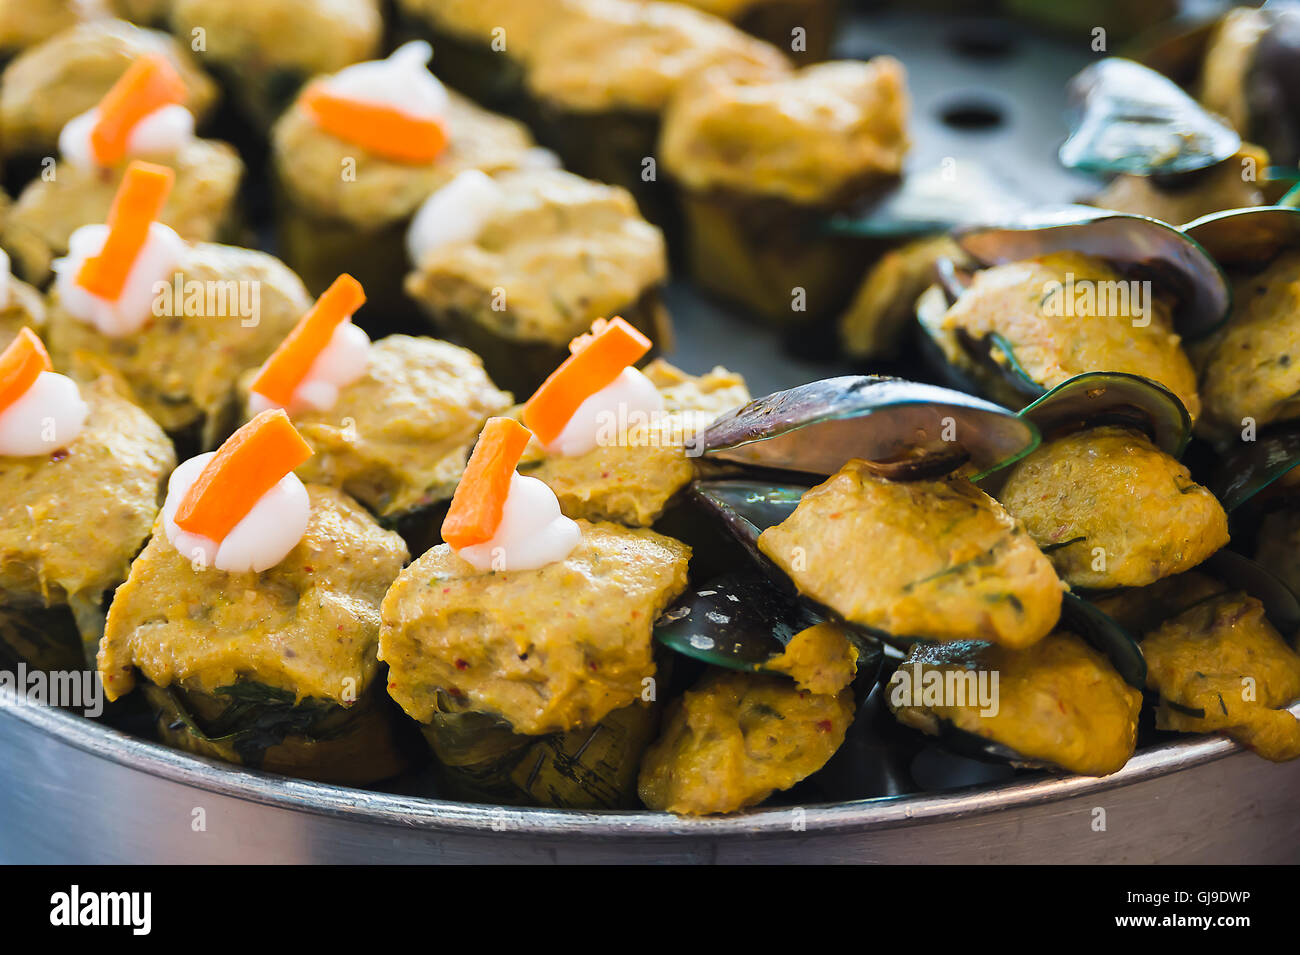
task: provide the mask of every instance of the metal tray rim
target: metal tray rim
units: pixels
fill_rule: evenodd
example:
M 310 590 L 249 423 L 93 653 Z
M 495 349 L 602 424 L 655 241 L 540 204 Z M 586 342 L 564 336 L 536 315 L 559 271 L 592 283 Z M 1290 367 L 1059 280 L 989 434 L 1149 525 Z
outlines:
M 473 833 L 502 832 L 504 823 L 510 833 L 590 839 L 738 838 L 792 833 L 790 807 L 778 807 L 719 817 L 685 818 L 649 811 L 591 811 L 493 806 L 379 792 L 295 779 L 227 765 L 139 738 L 46 705 L 4 701 L 0 711 L 89 754 L 179 784 L 251 802 L 306 813 L 417 830 Z M 946 821 L 1052 802 L 1126 786 L 1218 760 L 1244 749 L 1224 735 L 1185 738 L 1137 753 L 1121 771 L 1107 777 L 1062 776 L 931 794 L 876 798 L 803 807 L 805 829 L 859 832 L 941 820 Z M 1290 710 L 1300 716 L 1300 702 Z

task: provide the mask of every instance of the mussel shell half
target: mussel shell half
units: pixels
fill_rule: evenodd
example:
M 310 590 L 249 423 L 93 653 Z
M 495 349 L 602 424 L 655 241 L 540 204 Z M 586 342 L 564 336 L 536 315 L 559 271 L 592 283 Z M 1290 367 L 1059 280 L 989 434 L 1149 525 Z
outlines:
M 850 459 L 859 458 L 872 463 L 881 475 L 897 480 L 945 475 L 970 460 L 982 474 L 1007 465 L 1033 450 L 1039 439 L 1035 426 L 1000 406 L 955 390 L 894 378 L 875 376 L 848 376 L 817 381 L 758 399 L 716 420 L 700 437 L 703 453 L 752 466 L 827 476 L 835 473 Z
M 733 670 L 754 672 L 763 670 L 767 663 L 784 652 L 786 646 L 796 634 L 822 621 L 823 617 L 790 593 L 774 587 L 766 576 L 752 570 L 727 573 L 689 590 L 662 614 L 654 628 L 655 638 L 675 651 L 707 663 Z
M 1141 275 L 1171 292 L 1176 297 L 1175 324 L 1181 334 L 1190 339 L 1205 336 L 1225 321 L 1231 305 L 1231 288 L 1220 266 L 1194 239 L 1169 224 L 1145 217 L 1077 206 L 1059 210 L 1035 211 L 1003 223 L 959 228 L 953 236 L 966 253 L 985 266 L 1024 261 L 1055 252 L 1072 251 L 1104 259 L 1129 276 Z
M 1183 225 L 1181 229 L 1226 268 L 1241 267 L 1261 267 L 1286 248 L 1300 246 L 1300 208 L 1279 205 L 1228 210 L 1210 214 Z
M 1176 175 L 1208 168 L 1238 153 L 1242 139 L 1230 125 L 1208 111 L 1170 80 L 1151 69 L 1129 59 L 1109 57 L 1087 67 L 1071 80 L 1066 91 L 1074 116 L 1069 138 L 1060 146 L 1059 157 L 1064 166 L 1098 174 Z
M 1300 464 L 1300 429 L 1284 428 L 1260 435 L 1254 442 L 1242 442 L 1235 445 L 1225 454 L 1207 484 L 1229 515 L 1240 508 Z
M 1145 377 L 1119 372 L 1092 372 L 1075 376 L 1058 385 L 1023 409 L 1019 414 L 1033 420 L 1046 438 L 1104 424 L 1125 424 L 1135 426 L 1146 433 L 1160 449 L 1177 458 L 1185 449 L 1192 432 L 1190 416 L 1179 398 L 1162 385 Z
M 1300 9 L 1293 4 L 1273 2 L 1266 5 L 1260 12 L 1269 19 L 1268 25 L 1256 44 L 1251 65 L 1245 81 L 1246 93 L 1251 109 L 1251 137 L 1265 147 L 1276 161 L 1291 165 L 1300 160 Z
M 726 480 L 694 483 L 688 491 L 688 498 L 722 523 L 731 536 L 741 544 L 764 576 L 774 585 L 795 599 L 797 592 L 791 580 L 758 548 L 758 537 L 766 529 L 782 522 L 794 512 L 806 487 L 799 485 L 776 485 L 753 481 Z
M 1061 619 L 1058 628 L 1077 634 L 1108 659 L 1126 683 L 1140 690 L 1146 686 L 1147 665 L 1139 645 L 1129 633 L 1114 620 L 1090 602 L 1072 593 L 1065 593 L 1063 597 Z

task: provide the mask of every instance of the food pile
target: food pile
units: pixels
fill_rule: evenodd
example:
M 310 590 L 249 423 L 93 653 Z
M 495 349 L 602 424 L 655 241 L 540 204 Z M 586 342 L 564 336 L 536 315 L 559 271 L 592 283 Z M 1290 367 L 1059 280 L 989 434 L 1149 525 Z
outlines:
M 1300 598 L 1300 102 L 1300 8 L 1237 9 L 1135 59 L 1100 55 L 1065 90 L 1073 118 L 1059 160 L 1098 181 L 1076 204 L 1042 208 L 1013 197 L 910 214 L 908 79 L 898 59 L 827 60 L 836 29 L 830 0 L 398 0 L 387 19 L 378 0 L 116 0 L 118 19 L 87 4 L 31 0 L 0 28 L 0 159 L 12 200 L 0 192 L 0 662 L 52 671 L 97 669 L 113 721 L 197 755 L 289 776 L 374 788 L 417 777 L 432 796 L 513 805 L 729 814 L 775 799 L 839 800 L 862 758 L 899 777 L 922 748 L 1014 771 L 1108 775 L 1175 733 L 1225 733 L 1271 761 L 1300 757 Z M 862 369 L 755 399 L 725 355 L 687 356 L 702 375 L 672 365 L 671 268 L 784 341 L 829 341 Z

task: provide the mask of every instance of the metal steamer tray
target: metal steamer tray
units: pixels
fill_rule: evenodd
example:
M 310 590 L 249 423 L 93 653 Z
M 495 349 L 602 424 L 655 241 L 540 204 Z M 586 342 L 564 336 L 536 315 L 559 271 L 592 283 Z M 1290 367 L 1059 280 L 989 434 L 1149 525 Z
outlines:
M 191 756 L 99 720 L 29 703 L 0 705 L 0 819 L 0 860 L 10 862 L 320 862 L 1094 862 L 1293 862 L 1300 858 L 1300 815 L 1294 811 L 1293 794 L 1300 791 L 1300 761 L 1274 766 L 1222 737 L 1166 736 L 1140 750 L 1122 771 L 1102 779 L 1012 771 L 954 757 L 912 733 L 901 777 L 881 767 L 882 739 L 902 732 L 880 709 L 879 690 L 869 698 L 847 742 L 825 770 L 834 785 L 801 785 L 764 808 L 730 816 L 689 820 L 652 812 L 598 812 L 502 807 L 440 800 L 427 771 L 377 791 L 306 782 Z M 913 170 L 931 169 L 953 156 L 992 170 L 1031 202 L 1071 202 L 1096 184 L 1061 169 L 1054 154 L 1065 135 L 1064 85 L 1095 56 L 1085 39 L 1070 41 L 1031 35 L 1013 25 L 989 21 L 950 21 L 937 30 L 935 17 L 881 15 L 844 22 L 836 54 L 850 58 L 892 52 L 907 66 L 913 102 Z M 679 333 L 673 361 L 698 374 L 718 363 L 745 374 L 755 395 L 852 370 L 845 362 L 792 356 L 770 333 L 711 303 L 678 281 L 666 297 Z

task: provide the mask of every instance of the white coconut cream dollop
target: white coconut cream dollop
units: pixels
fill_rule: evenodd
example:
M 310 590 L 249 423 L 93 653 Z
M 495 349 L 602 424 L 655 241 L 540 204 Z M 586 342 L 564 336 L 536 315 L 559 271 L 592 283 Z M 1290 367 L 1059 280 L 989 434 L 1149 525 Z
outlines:
M 0 248 L 0 310 L 7 309 L 11 301 L 12 273 L 10 256 L 4 250 Z
M 497 182 L 479 170 L 465 170 L 427 198 L 414 215 L 407 234 L 407 248 L 411 263 L 418 265 L 430 251 L 444 246 L 476 239 L 490 220 L 506 204 L 505 192 Z
M 71 444 L 82 432 L 89 413 L 89 406 L 82 398 L 77 384 L 67 376 L 43 370 L 24 394 L 0 412 L 0 456 L 32 456 L 49 454 Z
M 615 443 L 624 439 L 629 429 L 648 422 L 664 412 L 663 397 L 650 380 L 636 368 L 627 367 L 608 385 L 592 394 L 581 403 L 557 437 L 544 446 L 549 454 L 572 457 L 585 454 L 604 444 Z
M 110 337 L 122 337 L 139 331 L 153 317 L 157 283 L 170 281 L 182 258 L 186 243 L 168 226 L 156 222 L 151 224 L 148 236 L 129 272 L 118 299 L 112 301 L 99 297 L 78 284 L 77 277 L 84 262 L 101 251 L 109 233 L 109 226 L 100 224 L 82 226 L 71 234 L 68 256 L 54 260 L 55 284 L 63 308 L 76 319 L 93 325 L 103 334 Z
M 340 390 L 363 377 L 368 369 L 371 340 L 367 333 L 349 320 L 345 320 L 336 327 L 328 344 L 317 356 L 307 373 L 295 389 L 291 401 L 285 409 L 290 416 L 305 410 L 328 411 L 337 403 Z M 254 416 L 266 410 L 281 407 L 277 402 L 254 390 L 249 394 L 249 412 Z
M 127 136 L 127 158 L 173 156 L 195 139 L 195 122 L 193 114 L 181 104 L 168 104 L 149 113 L 138 121 Z M 96 158 L 91 138 L 100 117 L 100 108 L 95 107 L 71 119 L 62 129 L 58 143 L 60 153 L 65 160 L 83 168 L 92 168 L 100 165 Z
M 499 525 L 491 540 L 459 549 L 457 554 L 480 571 L 518 571 L 535 569 L 565 559 L 581 541 L 581 532 L 576 522 L 562 515 L 555 493 L 541 480 L 515 473 L 512 478 Z
M 450 98 L 446 88 L 426 69 L 434 53 L 429 43 L 416 40 L 402 45 L 385 59 L 362 62 L 348 66 L 321 81 L 326 90 L 339 98 L 396 109 L 414 118 L 429 120 L 441 120 L 448 110 Z
M 184 531 L 175 524 L 175 515 L 189 490 L 216 452 L 209 452 L 184 461 L 171 475 L 162 513 L 164 532 L 168 540 L 185 558 L 202 566 L 232 573 L 261 572 L 281 562 L 302 538 L 310 517 L 310 500 L 304 485 L 296 475 L 289 473 L 263 495 L 221 541 Z

